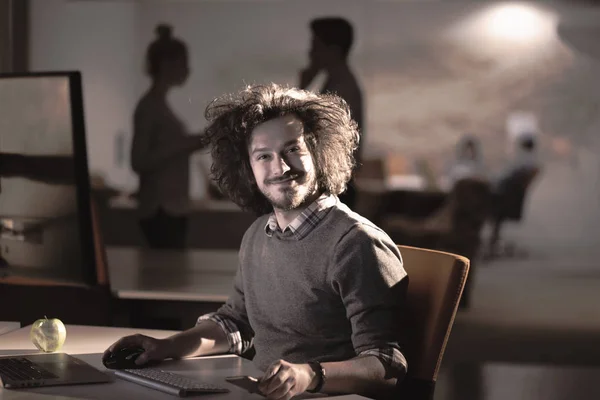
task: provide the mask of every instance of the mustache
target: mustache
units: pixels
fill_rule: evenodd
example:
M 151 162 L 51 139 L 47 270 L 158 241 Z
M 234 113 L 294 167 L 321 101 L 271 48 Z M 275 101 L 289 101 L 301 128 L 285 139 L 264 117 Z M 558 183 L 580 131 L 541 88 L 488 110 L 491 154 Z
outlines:
M 290 180 L 299 178 L 305 175 L 299 172 L 289 172 L 285 174 L 274 178 L 264 180 L 266 184 L 274 184 Z

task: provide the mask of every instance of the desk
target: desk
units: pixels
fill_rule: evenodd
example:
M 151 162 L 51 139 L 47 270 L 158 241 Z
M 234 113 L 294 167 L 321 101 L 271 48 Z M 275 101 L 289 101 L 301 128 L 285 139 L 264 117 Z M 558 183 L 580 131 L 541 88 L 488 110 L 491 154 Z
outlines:
M 449 191 L 445 188 L 433 189 L 428 189 L 423 185 L 410 181 L 414 178 L 408 177 L 405 182 L 401 180 L 395 181 L 389 179 L 385 181 L 381 180 L 357 179 L 356 184 L 358 192 L 358 200 L 357 211 L 375 223 L 380 225 L 390 213 L 413 218 L 422 218 L 431 215 L 445 203 L 449 195 Z
M 2 335 L 12 331 L 20 328 L 20 324 L 19 322 L 1 321 L 0 322 L 0 335 Z
M 111 289 L 118 302 L 114 324 L 146 328 L 186 329 L 193 326 L 198 316 L 215 310 L 228 298 L 238 266 L 238 250 L 158 250 L 136 247 L 106 247 L 107 259 Z
M 225 394 L 201 395 L 202 400 L 265 399 L 260 396 L 250 394 L 240 388 L 225 382 L 224 377 L 236 375 L 246 375 L 261 376 L 261 372 L 255 368 L 252 362 L 233 355 L 225 355 L 163 362 L 161 368 L 229 388 L 232 392 Z M 74 398 L 85 399 L 175 399 L 173 396 L 116 378 L 115 382 L 104 384 L 49 387 L 44 388 L 9 390 L 0 389 L 0 400 L 56 399 L 70 399 Z M 67 325 L 67 339 L 62 351 L 75 356 L 103 371 L 112 372 L 105 369 L 101 362 L 102 352 L 111 344 L 121 337 L 135 333 L 141 333 L 160 338 L 164 338 L 174 333 L 173 331 L 144 330 Z M 30 326 L 0 336 L 0 355 L 27 354 L 38 353 L 29 339 Z M 366 399 L 356 395 L 332 397 L 341 400 Z
M 238 250 L 158 250 L 136 247 L 106 247 L 107 259 L 111 289 L 117 298 L 126 299 L 142 299 L 159 300 L 223 302 L 228 298 L 238 266 Z
M 236 205 L 230 201 L 210 200 L 191 201 L 188 217 L 187 247 L 199 248 L 238 249 L 245 231 L 256 219 L 255 213 L 243 211 Z M 102 191 L 94 191 L 93 195 L 97 201 L 104 241 L 108 245 L 131 246 L 142 246 L 146 245 L 142 232 L 139 226 L 139 217 L 136 200 L 124 197 L 110 198 L 113 193 L 106 193 Z M 219 229 L 210 229 L 217 226 Z

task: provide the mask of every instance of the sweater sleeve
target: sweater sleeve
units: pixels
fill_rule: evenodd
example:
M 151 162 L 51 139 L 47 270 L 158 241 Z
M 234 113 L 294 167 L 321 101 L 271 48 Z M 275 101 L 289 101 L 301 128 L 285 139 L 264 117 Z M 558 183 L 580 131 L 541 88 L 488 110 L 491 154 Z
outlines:
M 230 352 L 236 354 L 241 355 L 251 347 L 253 343 L 254 332 L 250 325 L 246 311 L 243 287 L 242 269 L 238 269 L 234 281 L 233 289 L 225 304 L 220 307 L 216 312 L 202 316 L 197 320 L 200 322 L 205 319 L 209 319 L 217 323 L 223 330 L 227 336 L 230 346 Z
M 401 351 L 399 342 L 402 328 L 402 315 L 406 299 L 406 292 L 408 277 L 403 267 L 401 256 L 397 247 L 386 234 L 377 228 L 364 224 L 357 224 L 337 243 L 328 277 L 329 281 L 342 300 L 352 329 L 352 342 L 357 355 L 375 355 L 380 359 L 386 368 L 388 376 L 402 378 L 407 370 L 407 362 Z

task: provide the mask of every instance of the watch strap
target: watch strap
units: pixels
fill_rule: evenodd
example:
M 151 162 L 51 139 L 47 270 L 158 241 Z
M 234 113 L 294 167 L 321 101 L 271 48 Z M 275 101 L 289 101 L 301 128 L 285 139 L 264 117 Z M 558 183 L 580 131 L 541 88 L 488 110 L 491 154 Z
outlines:
M 307 392 L 312 393 L 319 393 L 322 389 L 326 380 L 326 374 L 325 370 L 319 362 L 309 362 L 308 364 L 315 373 L 318 379 L 318 382 L 315 388 L 311 390 L 307 390 Z

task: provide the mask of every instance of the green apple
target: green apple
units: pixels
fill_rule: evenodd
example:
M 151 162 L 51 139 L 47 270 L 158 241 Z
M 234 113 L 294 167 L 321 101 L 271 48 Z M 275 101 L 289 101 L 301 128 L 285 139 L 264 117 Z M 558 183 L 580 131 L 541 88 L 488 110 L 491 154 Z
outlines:
M 66 328 L 62 321 L 56 318 L 49 319 L 46 317 L 38 320 L 33 323 L 30 333 L 30 338 L 34 345 L 40 350 L 44 352 L 54 352 L 60 349 L 63 345 L 66 339 Z

